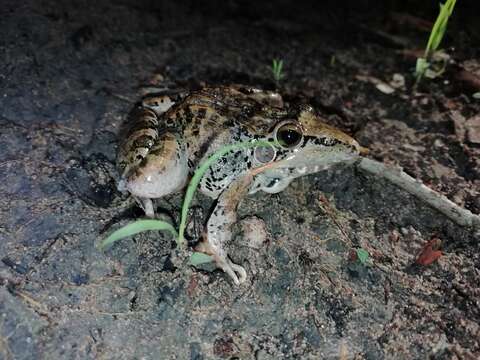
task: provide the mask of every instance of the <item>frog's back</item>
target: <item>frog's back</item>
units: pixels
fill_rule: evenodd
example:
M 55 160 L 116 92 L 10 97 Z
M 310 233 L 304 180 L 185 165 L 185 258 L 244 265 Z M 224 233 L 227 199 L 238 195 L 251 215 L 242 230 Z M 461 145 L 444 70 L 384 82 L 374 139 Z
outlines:
M 269 117 L 262 115 L 268 108 L 249 93 L 249 88 L 228 86 L 221 87 L 207 87 L 191 93 L 181 102 L 171 108 L 164 116 L 164 121 L 172 131 L 177 131 L 185 142 L 188 150 L 191 166 L 197 166 L 200 160 L 213 151 L 224 145 L 251 138 L 267 132 L 273 124 L 273 120 Z
M 171 166 L 184 166 L 177 164 L 179 157 L 186 156 L 187 169 L 180 172 L 182 177 L 198 165 L 203 158 L 225 144 L 241 141 L 268 130 L 271 125 L 265 116 L 256 116 L 264 111 L 265 105 L 251 89 L 239 86 L 224 86 L 220 87 L 207 87 L 172 98 L 163 95 L 152 98 L 148 96 L 132 110 L 122 132 L 117 160 L 117 164 L 122 177 L 122 185 L 140 178 L 150 178 L 144 174 L 147 169 L 149 174 L 158 166 L 157 172 Z M 169 191 L 185 183 L 183 178 L 175 187 L 169 187 Z

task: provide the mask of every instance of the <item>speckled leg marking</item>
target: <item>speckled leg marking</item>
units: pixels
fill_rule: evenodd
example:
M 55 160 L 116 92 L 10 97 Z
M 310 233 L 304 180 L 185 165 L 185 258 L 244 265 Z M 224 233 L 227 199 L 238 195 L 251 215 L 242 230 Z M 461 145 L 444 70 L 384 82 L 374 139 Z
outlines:
M 203 241 L 197 246 L 197 250 L 213 256 L 217 266 L 228 274 L 237 286 L 246 280 L 247 276 L 245 269 L 241 266 L 233 263 L 229 258 L 224 248 L 227 242 L 230 241 L 232 235 L 231 226 L 236 222 L 236 212 L 239 202 L 248 192 L 249 187 L 253 179 L 253 174 L 249 172 L 230 184 L 230 186 L 224 190 L 218 199 L 217 205 L 208 221 Z

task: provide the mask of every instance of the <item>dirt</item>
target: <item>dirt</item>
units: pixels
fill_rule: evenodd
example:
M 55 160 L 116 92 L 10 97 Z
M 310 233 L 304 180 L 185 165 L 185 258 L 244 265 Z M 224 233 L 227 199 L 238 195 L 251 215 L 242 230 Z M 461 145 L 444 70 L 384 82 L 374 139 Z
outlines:
M 479 41 L 474 2 L 458 2 L 443 45 L 450 57 L 445 74 L 435 79 L 425 79 L 414 89 L 414 52 L 424 46 L 437 9 L 436 4 L 418 6 L 415 2 L 338 2 L 288 1 L 272 2 L 213 1 L 206 3 L 139 1 L 60 3 L 52 0 L 19 2 L 7 0 L 1 4 L 0 194 L 0 359 L 419 359 L 475 359 L 480 357 L 480 249 L 478 232 L 458 225 L 393 185 L 352 167 L 342 166 L 297 180 L 279 195 L 257 194 L 247 197 L 239 208 L 239 218 L 256 217 L 266 221 L 266 242 L 245 241 L 239 229 L 228 250 L 233 260 L 248 269 L 248 283 L 236 288 L 223 272 L 206 267 L 200 270 L 185 265 L 185 253 L 174 249 L 173 238 L 161 233 L 143 234 L 119 243 L 103 254 L 95 246 L 108 232 L 143 215 L 132 200 L 116 191 L 115 159 L 118 129 L 140 93 L 139 87 L 162 77 L 183 86 L 240 83 L 278 90 L 286 99 L 301 99 L 314 105 L 328 122 L 349 132 L 371 151 L 367 156 L 398 167 L 477 215 L 480 211 L 480 154 L 478 116 L 480 108 L 478 97 Z M 158 201 L 158 206 L 178 222 L 182 193 Z M 442 254 L 424 266 L 415 262 L 432 240 Z M 273 57 L 284 60 L 284 77 L 278 84 L 273 80 L 270 67 Z M 207 216 L 212 202 L 199 195 L 195 201 Z M 370 253 L 365 264 L 355 255 L 360 248 Z

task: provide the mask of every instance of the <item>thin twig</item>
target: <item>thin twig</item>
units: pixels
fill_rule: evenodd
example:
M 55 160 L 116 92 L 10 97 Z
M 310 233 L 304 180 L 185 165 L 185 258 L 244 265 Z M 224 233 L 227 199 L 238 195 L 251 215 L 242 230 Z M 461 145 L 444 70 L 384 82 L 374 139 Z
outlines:
M 474 214 L 468 210 L 457 205 L 444 196 L 434 191 L 399 169 L 390 168 L 379 162 L 367 158 L 363 158 L 355 165 L 360 169 L 370 173 L 376 176 L 384 178 L 412 195 L 425 202 L 431 207 L 443 214 L 458 225 L 475 229 L 480 231 L 480 216 Z

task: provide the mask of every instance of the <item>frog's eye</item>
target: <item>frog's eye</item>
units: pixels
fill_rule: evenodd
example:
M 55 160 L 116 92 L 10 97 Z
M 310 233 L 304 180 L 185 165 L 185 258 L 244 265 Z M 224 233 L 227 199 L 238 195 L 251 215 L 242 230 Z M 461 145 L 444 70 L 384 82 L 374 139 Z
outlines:
M 302 131 L 298 125 L 294 123 L 286 123 L 280 126 L 279 126 L 275 133 L 275 138 L 282 147 L 288 148 L 292 148 L 297 146 L 301 141 L 303 137 Z

